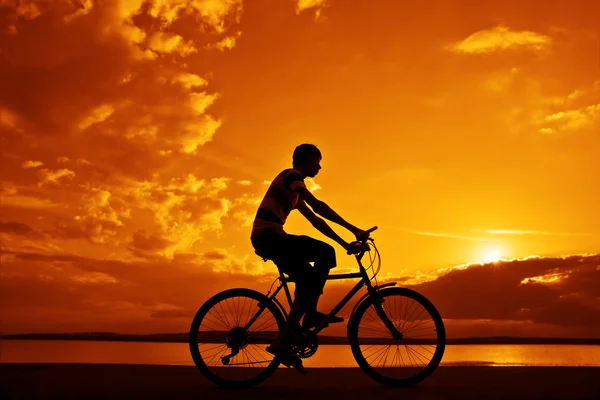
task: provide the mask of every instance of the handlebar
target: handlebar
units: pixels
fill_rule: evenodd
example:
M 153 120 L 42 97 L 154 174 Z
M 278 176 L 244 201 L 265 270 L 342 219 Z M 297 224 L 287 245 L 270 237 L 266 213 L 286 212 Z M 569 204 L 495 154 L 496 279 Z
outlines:
M 365 231 L 368 233 L 372 232 L 378 229 L 378 228 L 379 227 L 375 226 Z
M 359 242 L 363 243 L 367 243 L 365 242 L 369 239 L 369 235 L 368 234 L 378 229 L 378 227 L 376 226 L 373 227 L 365 231 L 367 234 L 367 235 L 364 239 Z
M 354 242 L 355 243 L 360 244 L 360 251 L 354 254 L 362 272 L 366 273 L 366 269 L 370 269 L 372 275 L 370 279 L 372 279 L 376 276 L 379 271 L 380 261 L 379 253 L 377 249 L 374 244 L 374 239 L 369 237 L 369 233 L 371 233 L 379 228 L 375 226 L 365 231 L 366 235 L 362 240 Z M 361 260 L 367 251 L 370 255 L 370 251 L 371 245 L 374 249 L 375 254 L 373 257 L 369 256 L 371 259 L 371 263 L 368 267 L 363 266 Z M 376 261 L 378 264 L 375 268 L 374 264 Z M 348 256 L 353 253 L 347 252 Z M 367 243 L 370 241 L 372 243 Z
M 361 243 L 362 247 L 362 249 L 359 254 L 355 254 L 356 256 L 360 258 L 368 248 L 367 240 L 372 240 L 370 241 L 374 240 L 370 238 L 368 234 L 374 231 L 378 229 L 378 228 L 379 227 L 375 226 L 365 231 L 367 234 L 362 240 L 355 242 L 357 243 Z M 351 254 L 350 250 L 349 252 L 348 250 L 347 254 Z

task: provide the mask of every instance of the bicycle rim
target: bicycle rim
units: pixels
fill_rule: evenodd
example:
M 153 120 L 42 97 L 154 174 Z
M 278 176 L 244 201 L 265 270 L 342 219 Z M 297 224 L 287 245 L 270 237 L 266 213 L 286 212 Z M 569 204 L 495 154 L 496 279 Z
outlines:
M 205 377 L 218 385 L 228 387 L 245 387 L 255 385 L 265 380 L 276 370 L 279 364 L 270 353 L 266 352 L 265 347 L 276 339 L 284 324 L 284 318 L 276 305 L 261 293 L 248 289 L 232 289 L 217 294 L 208 300 L 197 312 L 192 322 L 189 335 L 190 352 L 196 366 Z M 250 328 L 244 329 L 253 318 L 255 319 Z
M 389 288 L 378 292 L 384 302 L 381 304 L 385 314 L 403 335 L 402 339 L 394 339 L 376 311 L 376 303 L 368 297 L 357 309 L 355 315 L 349 325 L 349 336 L 352 352 L 360 368 L 375 380 L 391 386 L 408 386 L 418 383 L 431 375 L 440 363 L 445 349 L 446 337 L 443 321 L 439 313 L 430 301 L 415 291 L 404 288 Z

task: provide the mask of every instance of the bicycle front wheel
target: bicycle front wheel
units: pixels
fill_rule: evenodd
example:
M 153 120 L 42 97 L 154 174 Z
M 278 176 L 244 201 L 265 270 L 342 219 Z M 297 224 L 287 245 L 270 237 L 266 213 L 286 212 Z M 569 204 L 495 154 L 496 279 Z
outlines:
M 255 385 L 265 380 L 277 369 L 279 362 L 274 360 L 273 356 L 264 349 L 277 338 L 285 322 L 282 313 L 275 304 L 264 295 L 256 291 L 248 289 L 230 289 L 217 294 L 208 300 L 197 312 L 192 322 L 189 334 L 189 342 L 191 354 L 196 366 L 203 375 L 216 384 L 226 387 L 245 387 Z
M 388 288 L 377 293 L 382 302 L 370 297 L 360 304 L 348 326 L 348 334 L 352 352 L 360 368 L 368 375 L 377 381 L 392 386 L 409 386 L 417 383 L 430 376 L 440 363 L 445 349 L 446 339 L 445 328 L 440 314 L 429 300 L 415 291 L 405 288 Z M 391 322 L 402 335 L 394 338 L 385 322 Z M 388 321 L 381 319 L 386 317 Z

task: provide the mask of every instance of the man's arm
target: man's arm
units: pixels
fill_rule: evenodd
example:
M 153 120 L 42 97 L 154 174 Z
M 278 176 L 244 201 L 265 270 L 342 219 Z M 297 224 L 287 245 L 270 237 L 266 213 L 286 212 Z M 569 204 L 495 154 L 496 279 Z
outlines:
M 293 189 L 300 195 L 300 200 L 304 201 L 310 205 L 315 212 L 323 217 L 344 227 L 353 233 L 357 238 L 365 234 L 364 231 L 347 222 L 324 202 L 316 198 L 309 190 L 302 186 L 300 186 Z
M 300 200 L 296 207 L 300 212 L 312 225 L 314 227 L 326 236 L 337 242 L 339 244 L 345 249 L 348 250 L 350 244 L 344 240 L 332 230 L 332 229 L 326 222 L 326 221 L 316 215 L 305 203 L 306 202 Z

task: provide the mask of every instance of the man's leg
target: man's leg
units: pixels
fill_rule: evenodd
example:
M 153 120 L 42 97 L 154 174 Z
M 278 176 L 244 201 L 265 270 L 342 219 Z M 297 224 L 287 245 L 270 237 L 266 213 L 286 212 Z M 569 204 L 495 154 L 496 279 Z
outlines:
M 326 278 L 329 273 L 329 269 L 325 271 L 316 271 L 313 275 L 313 280 L 310 284 L 312 288 L 311 293 L 307 296 L 307 300 L 306 313 L 311 314 L 317 313 L 317 307 L 321 294 L 322 296 L 324 286 L 326 282 Z
M 293 272 L 294 268 L 288 266 L 295 261 L 294 254 L 294 242 L 290 241 L 287 234 L 269 236 L 254 240 L 253 244 L 258 254 L 269 259 L 275 263 L 280 270 L 289 274 L 290 268 Z M 300 296 L 295 296 L 287 319 L 283 328 L 276 339 L 271 345 L 267 347 L 267 350 L 273 353 L 281 350 L 285 350 L 290 344 L 294 332 L 306 310 L 307 298 Z
M 299 326 L 301 318 L 305 314 L 310 298 L 302 294 L 298 295 L 296 294 L 283 329 L 276 340 L 271 346 L 272 350 L 287 349 L 291 344 L 292 338 L 294 333 Z
M 274 261 L 280 269 L 295 279 L 296 283 L 295 297 L 286 322 L 277 340 L 272 344 L 271 349 L 285 349 L 290 346 L 294 332 L 298 327 L 302 318 L 305 314 L 311 315 L 313 319 L 318 317 L 317 304 L 322 293 L 330 269 L 336 266 L 335 250 L 327 243 L 305 236 L 290 235 L 286 235 L 277 237 L 277 243 L 273 248 L 277 253 Z M 314 261 L 314 267 L 310 267 L 309 261 Z M 331 322 L 342 322 L 342 318 Z
M 284 327 L 278 338 L 272 345 L 272 349 L 285 349 L 290 346 L 294 334 L 300 325 L 300 321 L 305 314 L 310 313 L 315 314 L 318 301 L 325 283 L 325 278 L 328 273 L 328 269 L 323 274 L 318 271 L 307 262 L 292 260 L 288 260 L 286 264 L 280 264 L 283 271 L 287 273 L 294 279 L 296 288 L 294 292 L 294 299 Z
M 305 275 L 308 282 L 306 282 L 308 299 L 303 323 L 305 327 L 309 328 L 316 325 L 326 316 L 317 310 L 317 306 L 325 285 L 327 277 L 331 269 L 336 267 L 336 258 L 335 249 L 328 244 L 319 240 L 306 236 L 300 236 L 299 239 L 302 243 L 303 255 L 309 261 L 314 261 L 314 267 Z M 344 318 L 334 317 L 329 322 L 342 322 Z

